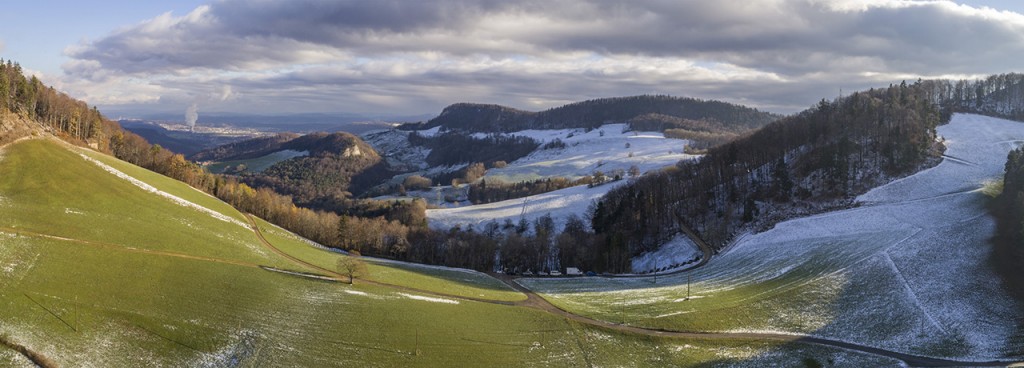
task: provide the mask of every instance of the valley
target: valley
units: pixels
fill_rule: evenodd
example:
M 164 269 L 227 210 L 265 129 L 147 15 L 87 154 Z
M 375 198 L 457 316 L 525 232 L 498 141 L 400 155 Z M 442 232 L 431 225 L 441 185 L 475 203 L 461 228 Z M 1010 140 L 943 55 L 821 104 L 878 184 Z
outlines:
M 339 254 L 315 248 L 307 242 L 263 222 L 256 222 L 265 239 L 289 254 L 289 258 L 267 248 L 248 226 L 246 216 L 187 186 L 104 156 L 45 139 L 34 139 L 4 147 L 0 169 L 33 174 L 0 179 L 1 209 L 4 220 L 1 259 L 5 276 L 0 294 L 0 334 L 59 364 L 120 365 L 252 366 L 273 365 L 444 365 L 471 360 L 481 365 L 502 364 L 558 366 L 578 366 L 601 362 L 607 364 L 729 365 L 737 359 L 781 359 L 796 363 L 804 359 L 874 365 L 890 364 L 894 361 L 832 348 L 742 339 L 721 341 L 699 338 L 658 338 L 599 328 L 524 307 L 502 305 L 502 300 L 518 300 L 517 293 L 480 274 L 382 264 L 353 286 L 266 271 L 259 266 L 317 274 L 324 270 L 304 265 L 321 262 L 328 267 Z M 3 365 L 24 366 L 31 364 L 12 350 L 0 350 Z M 91 178 L 70 190 L 54 189 L 72 177 Z M 76 226 L 55 227 L 46 219 L 66 217 Z M 38 164 L 45 157 L 60 157 L 55 166 Z M 426 291 L 432 283 L 450 297 Z M 145 190 L 128 178 L 150 185 L 159 192 Z M 491 300 L 498 304 L 471 301 L 468 297 Z M 127 211 L 139 199 L 149 203 Z M 192 239 L 192 235 L 205 232 L 210 238 Z M 54 202 L 64 203 L 66 208 L 51 208 Z M 172 193 L 180 202 L 159 193 Z M 39 216 L 11 216 L 16 212 Z M 409 285 L 396 290 L 391 284 Z
M 693 273 L 692 295 L 685 301 L 685 273 L 657 278 L 611 279 L 596 277 L 565 279 L 517 279 L 524 294 L 487 275 L 470 271 L 369 260 L 370 272 L 354 286 L 266 271 L 265 267 L 342 279 L 332 268 L 340 253 L 328 251 L 262 220 L 247 216 L 189 187 L 106 156 L 39 138 L 5 146 L 0 168 L 30 173 L 42 157 L 62 157 L 59 168 L 32 174 L 33 182 L 2 180 L 2 212 L 40 213 L 3 226 L 4 250 L 0 255 L 6 280 L 0 301 L 6 305 L 1 333 L 53 361 L 103 365 L 146 364 L 204 366 L 397 364 L 431 366 L 472 359 L 482 362 L 574 367 L 592 362 L 723 366 L 815 361 L 844 365 L 896 366 L 900 360 L 935 366 L 960 365 L 934 357 L 995 364 L 1017 348 L 992 342 L 1014 340 L 1016 330 L 1005 325 L 1015 317 L 1015 304 L 985 282 L 986 274 L 963 278 L 965 295 L 934 294 L 947 288 L 924 282 L 937 269 L 973 274 L 984 269 L 984 250 L 952 252 L 958 242 L 947 242 L 943 249 L 957 257 L 935 262 L 936 268 L 903 271 L 903 276 L 878 270 L 936 239 L 920 233 L 951 231 L 986 219 L 976 211 L 945 215 L 934 207 L 979 201 L 977 190 L 961 191 L 998 172 L 998 165 L 968 166 L 952 161 L 865 194 L 862 208 L 783 223 L 776 230 L 746 237 Z M 977 164 L 1008 149 L 1015 138 L 1024 134 L 1017 124 L 962 114 L 939 131 L 951 144 L 949 154 Z M 849 228 L 847 217 L 877 218 L 862 211 L 916 211 L 914 229 L 880 232 L 870 227 L 889 221 L 883 217 Z M 873 303 L 900 303 L 908 320 L 887 330 L 870 323 Z M 73 192 L 49 189 L 73 176 L 94 178 L 78 186 L 92 195 L 73 199 Z M 199 242 L 177 241 L 164 235 L 205 229 L 216 237 Z M 858 289 L 851 279 L 869 277 L 893 291 L 887 295 Z M 111 204 L 146 200 L 153 213 L 112 210 Z M 912 348 L 871 342 L 908 334 L 919 336 Z M 82 217 L 81 227 L 53 228 L 46 217 Z M 978 314 L 948 314 L 940 309 L 952 297 L 958 311 L 979 310 Z M 1 358 L 18 367 L 27 363 L 9 349 Z M 114 233 L 111 221 L 88 223 L 90 218 L 135 224 Z M 51 200 L 67 204 L 67 208 L 49 209 Z M 966 326 L 989 326 L 990 330 L 957 330 Z M 968 337 L 945 341 L 941 332 Z M 535 298 L 534 289 L 560 309 Z M 803 334 L 825 338 L 800 343 Z M 814 231 L 788 231 L 795 226 Z M 490 351 L 485 361 L 475 355 Z

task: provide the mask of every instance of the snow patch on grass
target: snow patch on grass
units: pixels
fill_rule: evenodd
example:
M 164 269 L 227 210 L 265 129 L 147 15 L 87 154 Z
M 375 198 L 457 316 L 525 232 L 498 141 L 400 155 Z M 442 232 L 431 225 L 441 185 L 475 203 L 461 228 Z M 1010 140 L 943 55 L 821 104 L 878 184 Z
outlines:
M 235 224 L 248 229 L 248 225 L 240 221 L 189 201 L 158 189 L 149 184 L 142 181 L 120 171 L 113 167 L 99 161 L 80 152 L 75 152 L 83 159 L 96 165 L 105 171 L 127 181 L 136 186 L 146 191 L 168 199 L 177 204 L 182 206 L 191 208 L 207 214 L 219 220 Z
M 64 211 L 65 214 L 80 215 L 84 215 L 85 213 L 81 211 L 76 210 L 69 208 L 65 208 Z
M 459 301 L 445 298 L 423 296 L 404 293 L 396 293 L 396 294 L 410 299 L 431 302 L 435 303 L 454 304 L 456 305 L 461 303 Z
M 431 209 L 426 212 L 429 224 L 433 228 L 441 230 L 449 229 L 456 226 L 466 227 L 470 225 L 479 228 L 492 220 L 502 224 L 506 219 L 517 223 L 521 217 L 531 222 L 544 215 L 551 215 L 558 227 L 563 226 L 567 218 L 571 215 L 584 216 L 591 203 L 600 198 L 613 188 L 627 181 L 620 181 L 589 188 L 585 185 L 567 188 L 550 192 L 527 197 L 479 205 L 455 208 Z
M 411 268 L 415 268 L 427 270 L 432 270 L 456 272 L 477 276 L 490 277 L 490 276 L 482 272 L 470 269 L 451 267 L 436 265 L 429 265 L 409 262 L 366 256 L 362 258 L 375 263 L 385 265 L 397 265 Z

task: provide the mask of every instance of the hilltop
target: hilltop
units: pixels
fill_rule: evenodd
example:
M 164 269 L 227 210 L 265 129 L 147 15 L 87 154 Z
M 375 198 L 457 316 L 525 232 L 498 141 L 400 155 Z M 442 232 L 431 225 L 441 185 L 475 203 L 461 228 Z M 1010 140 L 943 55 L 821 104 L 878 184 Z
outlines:
M 577 102 L 538 112 L 531 112 L 498 105 L 459 103 L 448 106 L 436 117 L 424 123 L 403 125 L 398 129 L 409 130 L 420 130 L 436 127 L 473 132 L 511 132 L 532 129 L 596 128 L 607 123 L 631 123 L 642 124 L 645 128 L 640 130 L 662 130 L 672 128 L 693 128 L 693 124 L 686 121 L 703 121 L 710 127 L 739 131 L 757 128 L 777 119 L 779 115 L 760 111 L 756 109 L 724 102 L 691 98 L 654 95 L 607 98 Z M 650 124 L 653 119 L 661 120 L 660 124 Z

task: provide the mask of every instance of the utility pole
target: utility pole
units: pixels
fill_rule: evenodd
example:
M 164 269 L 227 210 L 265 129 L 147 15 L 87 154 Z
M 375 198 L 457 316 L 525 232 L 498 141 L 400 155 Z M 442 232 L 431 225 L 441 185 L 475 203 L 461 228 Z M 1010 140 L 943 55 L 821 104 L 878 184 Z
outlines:
M 75 302 L 75 332 L 78 332 L 78 328 L 80 315 L 80 310 L 79 312 L 80 307 L 78 303 L 78 295 L 76 295 Z
M 654 270 L 654 284 L 657 284 L 657 277 L 659 269 L 660 263 L 660 259 L 656 259 L 656 266 Z
M 690 292 L 691 274 L 689 273 L 687 273 L 687 295 L 686 300 L 689 300 L 690 298 Z
M 524 198 L 523 205 L 521 212 L 521 216 L 519 217 L 522 219 L 520 220 L 525 219 L 525 214 L 529 197 L 528 196 Z

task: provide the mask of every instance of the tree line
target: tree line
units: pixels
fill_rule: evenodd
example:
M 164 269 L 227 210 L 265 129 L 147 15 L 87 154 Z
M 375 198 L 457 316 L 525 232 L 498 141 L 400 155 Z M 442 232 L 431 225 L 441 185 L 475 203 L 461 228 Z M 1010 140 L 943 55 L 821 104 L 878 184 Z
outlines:
M 991 211 L 996 219 L 997 227 L 997 234 L 994 240 L 995 247 L 992 259 L 1003 278 L 1014 292 L 1020 297 L 1024 297 L 1024 275 L 1020 272 L 1021 266 L 1024 262 L 1024 146 L 1011 151 L 1008 155 L 1003 181 L 1002 191 L 990 204 Z
M 477 138 L 464 133 L 453 131 L 448 131 L 433 137 L 425 137 L 415 132 L 409 135 L 409 144 L 431 148 L 430 152 L 426 158 L 426 162 L 431 166 L 446 166 L 478 162 L 490 164 L 497 161 L 511 162 L 527 155 L 535 150 L 540 145 L 536 140 L 526 137 L 497 134 L 492 134 L 482 138 Z
M 398 127 L 402 130 L 420 130 L 441 126 L 449 130 L 487 133 L 520 131 L 530 129 L 563 129 L 578 128 L 593 129 L 609 123 L 624 123 L 647 114 L 654 114 L 676 119 L 723 122 L 741 129 L 754 129 L 775 120 L 780 116 L 752 108 L 718 101 L 660 95 L 640 95 L 624 97 L 604 98 L 577 102 L 538 112 L 519 110 L 499 105 L 459 103 L 448 106 L 436 117 L 424 123 L 406 124 Z
M 100 143 L 105 144 L 111 132 L 120 128 L 104 119 L 96 107 L 89 107 L 86 103 L 72 98 L 50 86 L 46 86 L 34 75 L 26 78 L 24 69 L 16 62 L 0 59 L 0 110 L 4 110 L 41 123 L 67 140 L 82 144 L 87 142 L 96 144 Z
M 945 115 L 958 112 L 967 113 L 973 113 L 1015 120 L 1024 120 L 1024 74 L 1014 73 L 990 75 L 985 78 L 972 81 L 966 80 L 938 80 L 918 81 L 926 90 L 927 97 L 940 106 Z

